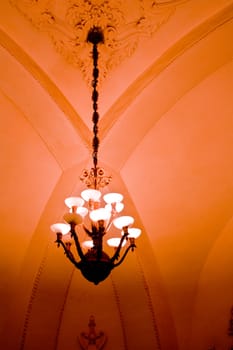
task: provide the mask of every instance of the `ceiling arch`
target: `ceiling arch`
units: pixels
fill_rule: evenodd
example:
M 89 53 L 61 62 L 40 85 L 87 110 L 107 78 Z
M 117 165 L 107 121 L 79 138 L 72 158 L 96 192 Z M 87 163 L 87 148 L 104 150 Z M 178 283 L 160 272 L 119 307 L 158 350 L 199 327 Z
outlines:
M 90 314 L 94 315 L 98 327 L 108 334 L 106 348 L 127 350 L 143 348 L 169 350 L 224 348 L 232 342 L 226 331 L 232 304 L 231 261 L 230 250 L 232 238 L 233 189 L 232 86 L 232 28 L 233 0 L 153 2 L 145 0 L 139 3 L 148 8 L 172 5 L 173 11 L 158 28 L 153 12 L 153 25 L 158 29 L 150 36 L 140 37 L 135 51 L 107 73 L 100 86 L 100 162 L 113 177 L 113 181 L 103 192 L 109 190 L 123 193 L 125 198 L 125 213 L 133 215 L 143 232 L 137 243 L 137 250 L 99 286 L 90 285 L 69 263 L 54 243 L 55 239 L 49 228 L 52 223 L 61 220 L 65 211 L 64 198 L 70 195 L 78 195 L 84 186 L 79 181 L 81 170 L 90 165 L 91 123 L 90 91 L 80 69 L 72 65 L 54 49 L 47 34 L 37 29 L 11 5 L 13 1 L 1 2 L 0 45 L 1 158 L 0 182 L 1 186 L 1 277 L 0 296 L 2 311 L 0 321 L 2 332 L 0 336 L 1 345 L 6 349 L 34 350 L 43 348 L 48 350 L 79 349 L 78 335 L 86 329 Z M 37 5 L 34 1 L 26 1 L 24 6 Z M 63 11 L 58 2 L 53 2 L 58 11 Z M 135 12 L 129 12 L 128 16 L 136 16 Z
M 199 39 L 192 33 L 177 43 L 170 49 L 159 59 L 139 78 L 126 90 L 124 95 L 117 102 L 104 116 L 101 122 L 101 129 L 105 136 L 102 141 L 103 147 L 106 143 L 106 152 L 103 151 L 105 161 L 112 163 L 114 160 L 116 168 L 121 168 L 127 160 L 132 151 L 159 119 L 192 89 L 222 66 L 232 60 L 232 46 L 225 44 L 231 40 L 233 22 L 227 20 L 225 16 L 220 17 L 222 23 L 227 24 L 223 26 L 218 26 L 211 30 L 209 25 L 203 26 L 207 32 L 211 32 L 205 40 L 199 27 L 194 30 Z M 125 145 L 123 155 L 119 154 L 118 148 L 109 146 L 112 144 L 117 145 L 119 141 Z M 128 140 L 128 134 L 121 131 L 129 128 L 134 135 L 134 138 Z M 184 49 L 184 42 L 189 42 L 189 46 Z M 194 38 L 191 45 L 187 37 Z M 212 58 L 211 63 L 208 58 L 210 55 Z M 152 107 L 145 109 L 145 105 Z M 213 22 L 216 26 L 216 17 Z M 114 122 L 115 117 L 117 122 Z
M 226 338 L 226 335 L 228 331 L 231 314 L 229 309 L 229 305 L 232 301 L 232 274 L 231 270 L 232 260 L 231 247 L 232 223 L 232 217 L 231 217 L 217 238 L 207 258 L 200 277 L 197 292 L 195 307 L 194 306 L 192 340 L 191 341 L 196 347 L 200 346 L 200 338 L 196 335 L 199 329 L 202 333 L 205 328 L 205 344 L 215 343 L 220 347 L 222 343 L 227 346 L 231 346 L 231 340 Z M 209 313 L 201 321 L 202 326 L 200 328 L 200 317 L 201 309 L 207 305 L 211 305 Z M 216 329 L 221 329 L 222 337 L 221 339 L 217 339 L 216 334 Z M 209 294 L 207 290 L 208 286 L 211 286 L 211 294 Z M 219 299 L 219 304 L 213 303 L 213 300 Z M 224 298 L 221 297 L 222 293 L 224 294 Z M 217 262 L 218 267 L 216 270 L 216 263 Z M 224 256 L 222 253 L 224 250 Z
M 88 129 L 78 114 L 73 107 L 62 93 L 56 84 L 52 81 L 46 72 L 15 42 L 5 33 L 2 31 L 0 31 L 0 43 L 3 48 L 27 71 L 36 82 L 40 84 L 42 88 L 57 105 L 58 107 L 70 121 L 86 147 L 89 146 L 89 140 L 91 135 Z
M 144 89 L 170 65 L 171 65 L 173 61 L 178 61 L 179 57 L 192 48 L 192 46 L 196 45 L 208 35 L 220 28 L 226 23 L 232 21 L 233 9 L 232 5 L 231 5 L 199 24 L 190 31 L 186 33 L 174 43 L 163 52 L 160 57 L 156 57 L 155 61 L 131 83 L 124 93 L 117 100 L 104 115 L 101 121 L 102 138 L 107 132 L 107 130 L 111 128 L 116 120 L 118 120 L 121 115 L 124 115 L 126 108 L 127 110 L 140 93 L 142 93 Z M 213 49 L 212 53 L 216 60 L 211 67 L 209 64 L 209 72 L 206 70 L 201 73 L 209 74 L 226 61 L 232 58 L 230 49 L 223 44 L 222 50 L 222 55 L 216 55 L 216 47 L 208 47 L 204 49 L 209 52 L 203 53 L 202 60 L 207 62 L 207 55 L 210 54 L 209 50 Z M 228 34 L 225 32 L 226 28 L 224 25 L 224 32 L 221 33 L 224 42 L 228 36 L 230 41 L 231 29 L 231 24 L 228 25 Z M 194 52 L 193 62 L 197 58 Z M 212 38 L 213 42 L 217 39 L 216 38 Z M 202 75 L 199 81 L 204 78 Z M 190 70 L 194 68 L 189 66 Z M 191 66 L 192 62 L 190 62 L 190 66 Z M 199 62 L 203 64 L 205 62 Z

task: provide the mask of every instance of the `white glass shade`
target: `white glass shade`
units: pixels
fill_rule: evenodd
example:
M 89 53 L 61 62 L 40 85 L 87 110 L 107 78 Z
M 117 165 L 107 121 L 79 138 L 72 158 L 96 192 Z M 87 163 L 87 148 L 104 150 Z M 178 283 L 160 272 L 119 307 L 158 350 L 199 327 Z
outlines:
M 75 212 L 83 217 L 87 215 L 88 213 L 88 209 L 84 207 L 78 207 Z
M 99 221 L 100 220 L 109 220 L 111 216 L 111 212 L 108 212 L 110 211 L 104 208 L 100 208 L 95 210 L 94 210 L 90 212 L 90 219 L 95 222 Z
M 84 202 L 84 200 L 80 197 L 69 197 L 65 199 L 65 203 L 68 208 L 77 207 L 83 206 Z
M 130 225 L 134 223 L 134 218 L 130 216 L 121 216 L 119 217 L 115 219 L 114 219 L 113 223 L 116 228 L 121 229 L 124 227 L 128 227 Z
M 82 190 L 81 195 L 84 200 L 88 202 L 89 200 L 93 200 L 94 202 L 99 200 L 101 196 L 101 192 L 97 190 L 93 189 L 88 189 L 83 191 Z
M 139 237 L 141 234 L 141 229 L 137 228 L 128 228 L 128 237 L 131 238 L 135 238 L 135 239 Z M 124 233 L 125 232 L 122 232 L 122 236 Z
M 124 204 L 120 202 L 116 203 L 115 204 L 115 209 L 117 213 L 121 212 L 124 208 Z M 105 208 L 109 211 L 111 212 L 112 210 L 112 204 L 109 203 L 105 205 Z
M 118 247 L 120 243 L 121 238 L 111 238 L 107 240 L 107 244 L 112 247 Z M 126 241 L 123 241 L 122 248 L 126 243 Z
M 88 241 L 85 241 L 81 244 L 86 248 L 92 248 L 93 246 L 93 241 L 91 240 L 86 240 Z
M 122 201 L 123 199 L 123 195 L 122 195 L 118 193 L 107 193 L 109 194 L 105 194 L 103 197 L 104 201 L 109 204 L 113 203 L 117 203 Z
M 53 232 L 58 233 L 62 233 L 64 235 L 68 233 L 69 233 L 71 228 L 69 224 L 65 223 L 56 223 L 50 226 L 50 227 Z

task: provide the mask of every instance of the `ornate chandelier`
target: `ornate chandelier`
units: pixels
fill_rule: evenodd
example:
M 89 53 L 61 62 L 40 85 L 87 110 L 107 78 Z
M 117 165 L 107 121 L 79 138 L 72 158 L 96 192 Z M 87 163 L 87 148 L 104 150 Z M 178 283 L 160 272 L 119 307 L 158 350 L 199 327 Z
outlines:
M 93 45 L 92 53 L 93 63 L 92 99 L 93 105 L 93 113 L 92 117 L 93 125 L 92 157 L 93 161 L 93 167 L 89 170 L 83 170 L 80 180 L 86 185 L 87 189 L 81 192 L 81 197 L 70 197 L 65 199 L 65 203 L 69 210 L 63 217 L 65 222 L 51 225 L 51 230 L 56 233 L 57 237 L 56 242 L 58 247 L 62 246 L 65 254 L 72 264 L 81 271 L 82 274 L 87 280 L 96 284 L 106 279 L 112 270 L 123 262 L 129 250 L 133 251 L 136 246 L 134 241 L 141 233 L 140 229 L 130 227 L 135 222 L 132 216 L 117 216 L 124 209 L 123 196 L 119 193 L 108 193 L 104 195 L 101 203 L 101 193 L 100 189 L 109 184 L 111 180 L 111 176 L 106 175 L 104 169 L 98 166 L 98 151 L 99 147 L 98 130 L 98 123 L 99 119 L 98 108 L 98 93 L 97 88 L 99 72 L 98 65 L 98 44 L 103 43 L 104 39 L 102 30 L 98 27 L 93 27 L 89 32 L 87 38 L 87 42 Z M 121 237 L 107 239 L 108 245 L 114 247 L 115 251 L 111 257 L 103 251 L 103 238 L 109 231 L 112 225 L 121 231 Z M 79 238 L 82 231 L 91 239 L 80 244 Z M 71 250 L 72 240 L 75 245 L 79 259 L 76 259 Z M 122 247 L 124 251 L 121 257 Z M 68 235 L 69 240 L 65 240 Z M 123 248 L 126 243 L 129 244 Z

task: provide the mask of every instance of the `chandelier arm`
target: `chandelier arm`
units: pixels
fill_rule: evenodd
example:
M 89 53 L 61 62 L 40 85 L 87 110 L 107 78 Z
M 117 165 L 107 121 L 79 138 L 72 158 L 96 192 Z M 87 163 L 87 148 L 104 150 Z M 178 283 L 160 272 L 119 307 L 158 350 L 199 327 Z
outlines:
M 112 263 L 119 258 L 121 249 L 124 241 L 127 237 L 128 233 L 125 233 L 122 237 L 118 246 L 115 253 L 111 259 Z
M 79 242 L 78 236 L 75 231 L 75 229 L 76 225 L 75 224 L 73 228 L 72 226 L 71 233 L 71 237 L 73 237 L 75 243 L 76 249 L 81 260 L 85 260 L 85 256 L 81 248 L 81 246 Z
M 135 247 L 136 249 L 136 245 L 134 244 L 130 244 L 125 251 L 122 257 L 119 262 L 118 262 L 115 264 L 113 264 L 113 268 L 114 268 L 120 265 L 124 260 L 130 249 L 133 250 L 134 250 Z
M 107 233 L 111 227 L 113 223 L 113 219 L 111 219 L 107 226 L 105 230 L 106 232 Z
M 78 268 L 80 268 L 79 266 L 79 262 L 76 261 L 73 254 L 72 253 L 66 246 L 64 242 L 61 240 L 58 239 L 54 242 L 57 243 L 58 248 L 61 245 L 63 247 L 64 253 L 69 260 Z
M 92 231 L 88 230 L 88 229 L 83 223 L 83 226 L 82 226 L 87 235 L 92 238 Z

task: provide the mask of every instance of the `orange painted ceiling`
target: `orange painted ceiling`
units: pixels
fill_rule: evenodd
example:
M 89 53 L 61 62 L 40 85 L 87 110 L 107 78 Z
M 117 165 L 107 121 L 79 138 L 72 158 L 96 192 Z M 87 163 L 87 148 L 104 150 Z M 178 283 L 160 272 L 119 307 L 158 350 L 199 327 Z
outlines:
M 80 349 L 78 338 L 83 331 L 88 331 L 89 316 L 94 315 L 97 327 L 107 334 L 106 350 L 182 350 L 227 349 L 233 345 L 233 338 L 227 334 L 233 303 L 233 104 L 233 0 L 157 0 L 125 0 L 55 1 L 11 0 L 0 3 L 0 81 L 1 121 L 0 136 L 1 232 L 1 275 L 0 292 L 1 314 L 1 348 L 7 350 L 69 350 Z M 114 177 L 107 190 L 123 193 L 125 198 L 125 213 L 135 216 L 136 223 L 143 231 L 137 242 L 137 248 L 107 280 L 96 286 L 88 282 L 71 265 L 54 243 L 55 238 L 50 229 L 51 224 L 61 220 L 65 211 L 64 198 L 79 194 L 84 187 L 79 179 L 82 169 L 91 166 L 92 111 L 90 81 L 91 77 L 90 56 L 91 46 L 85 42 L 88 29 L 95 24 L 102 27 L 107 39 L 100 49 L 100 145 L 99 162 Z

